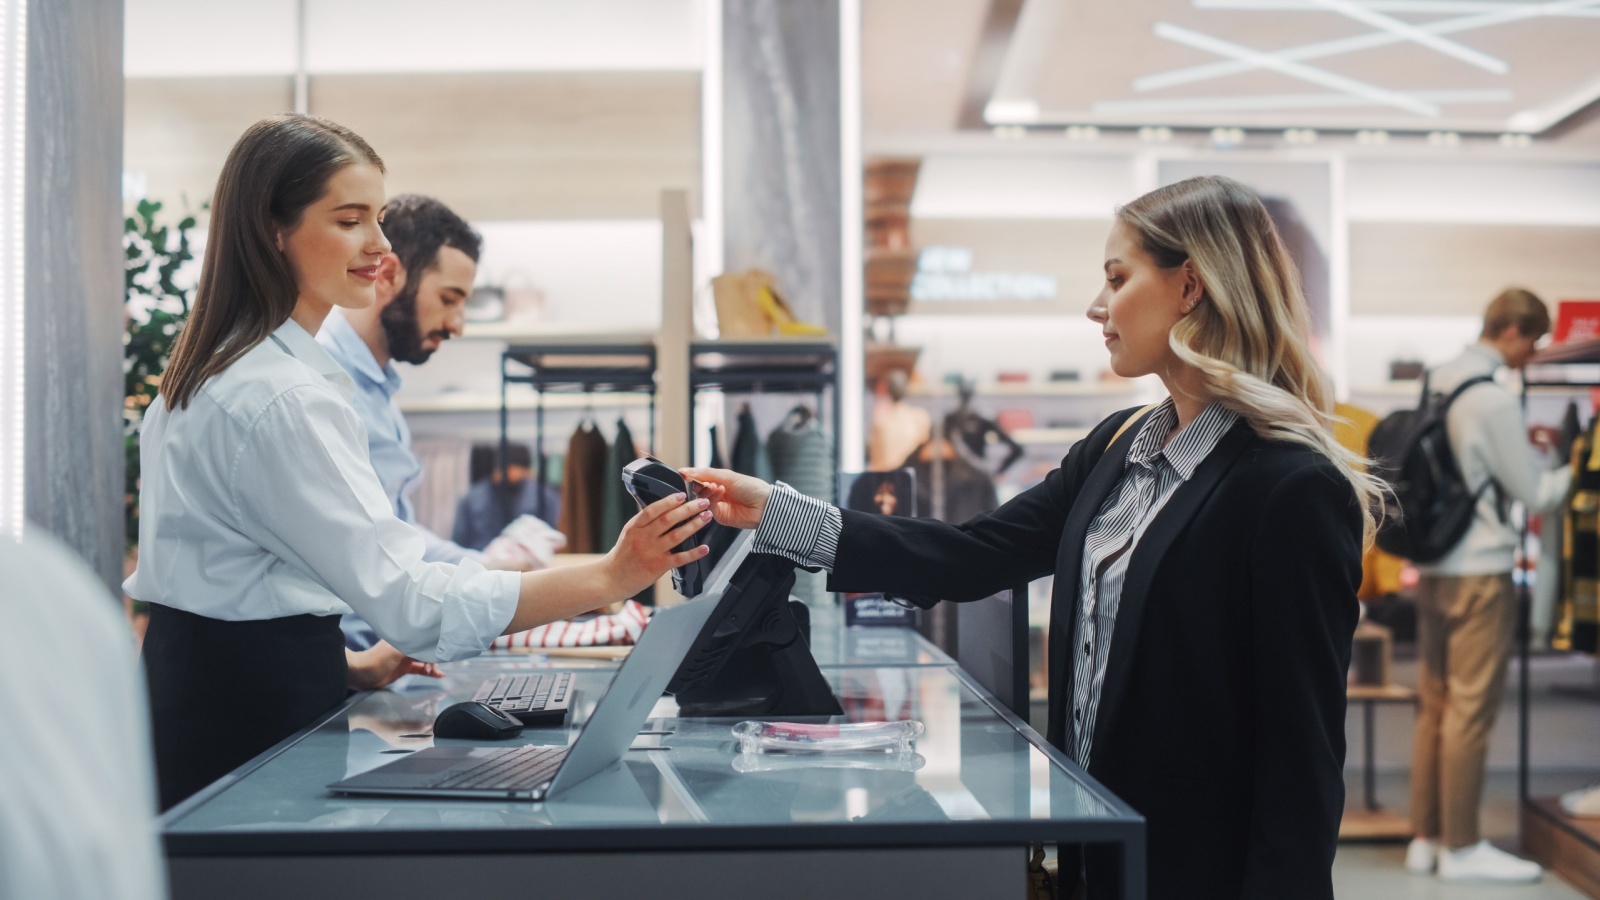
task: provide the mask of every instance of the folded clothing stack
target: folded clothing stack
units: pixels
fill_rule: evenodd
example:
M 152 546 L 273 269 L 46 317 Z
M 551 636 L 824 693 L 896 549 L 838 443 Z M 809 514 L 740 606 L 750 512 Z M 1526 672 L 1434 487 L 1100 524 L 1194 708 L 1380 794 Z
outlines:
M 531 648 L 625 646 L 634 645 L 649 621 L 649 612 L 639 603 L 631 599 L 626 601 L 622 610 L 615 614 L 604 614 L 582 621 L 565 620 L 500 637 L 493 642 L 490 649 L 499 650 Z

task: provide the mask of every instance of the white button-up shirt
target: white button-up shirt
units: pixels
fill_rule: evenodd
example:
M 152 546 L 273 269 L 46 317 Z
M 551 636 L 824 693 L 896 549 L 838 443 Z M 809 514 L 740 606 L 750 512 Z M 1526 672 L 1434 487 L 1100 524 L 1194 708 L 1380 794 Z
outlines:
M 336 308 L 329 315 L 316 336 L 317 341 L 350 376 L 355 391 L 350 401 L 366 427 L 368 454 L 373 468 L 398 517 L 417 527 L 426 542 L 426 560 L 456 563 L 468 558 L 483 562 L 481 555 L 440 536 L 417 524 L 411 497 L 423 478 L 423 465 L 411 449 L 411 435 L 404 416 L 393 398 L 401 385 L 401 379 L 392 361 L 380 367 L 367 344 Z
M 477 655 L 505 629 L 515 611 L 521 582 L 517 573 L 488 571 L 472 560 L 457 565 L 424 562 L 425 542 L 417 529 L 398 518 L 368 459 L 366 432 L 350 401 L 353 391 L 349 376 L 305 330 L 289 319 L 271 336 L 198 389 L 187 408 L 168 411 L 163 398 L 150 406 L 141 431 L 141 512 L 138 567 L 123 587 L 131 597 L 222 620 L 257 620 L 302 614 L 335 615 L 357 612 L 398 649 L 424 661 L 446 661 Z

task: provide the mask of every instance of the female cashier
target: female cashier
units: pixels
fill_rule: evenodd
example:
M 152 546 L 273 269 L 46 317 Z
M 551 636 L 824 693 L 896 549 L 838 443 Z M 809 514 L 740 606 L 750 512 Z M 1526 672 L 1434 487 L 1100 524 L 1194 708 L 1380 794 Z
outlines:
M 141 435 L 141 517 L 138 566 L 124 588 L 152 608 L 144 645 L 161 803 L 165 809 L 291 734 L 343 700 L 348 689 L 377 686 L 405 672 L 480 653 L 498 635 L 569 617 L 636 593 L 671 568 L 703 555 L 703 548 L 675 556 L 670 548 L 710 518 L 699 503 L 670 497 L 644 510 L 626 526 L 615 548 L 595 563 L 528 573 L 488 571 L 478 564 L 425 563 L 423 538 L 395 515 L 368 461 L 362 422 L 348 402 L 349 379 L 313 338 L 332 307 L 362 308 L 373 303 L 377 264 L 390 247 L 380 227 L 385 200 L 383 162 L 361 137 L 336 124 L 305 115 L 284 115 L 251 125 L 231 151 L 218 181 L 197 296 Z M 338 622 L 351 609 L 363 616 L 390 645 L 347 657 Z
M 1049 741 L 1147 818 L 1149 896 L 1153 899 L 1332 900 L 1331 867 L 1342 808 L 1346 669 L 1356 620 L 1361 551 L 1377 486 L 1332 438 L 1329 389 L 1308 351 L 1306 306 L 1295 270 L 1263 206 L 1252 192 L 1228 178 L 1204 176 L 1143 195 L 1118 211 L 1106 245 L 1104 286 L 1087 314 L 1103 331 L 1112 369 L 1121 377 L 1160 376 L 1170 398 L 1152 408 L 1119 412 L 1099 424 L 1038 487 L 960 525 L 839 510 L 786 489 L 722 470 L 686 469 L 685 475 L 710 485 L 717 519 L 758 530 L 756 548 L 828 570 L 835 591 L 887 591 L 924 605 L 981 598 L 1023 581 L 1054 574 L 1049 660 Z M 1091 897 L 1115 894 L 1118 866 L 1090 851 L 1079 868 Z

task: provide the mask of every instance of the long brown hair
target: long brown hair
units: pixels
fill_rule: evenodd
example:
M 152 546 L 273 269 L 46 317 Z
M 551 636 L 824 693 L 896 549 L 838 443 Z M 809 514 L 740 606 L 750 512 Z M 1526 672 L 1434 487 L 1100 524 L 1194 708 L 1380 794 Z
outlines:
M 1224 176 L 1201 176 L 1155 190 L 1118 209 L 1116 216 L 1139 236 L 1143 249 L 1164 269 L 1192 260 L 1204 285 L 1203 300 L 1193 313 L 1179 320 L 1168 337 L 1176 357 L 1200 372 L 1201 392 L 1209 399 L 1237 413 L 1262 437 L 1302 444 L 1324 455 L 1350 483 L 1362 506 L 1366 539 L 1370 541 L 1377 525 L 1373 512 L 1385 485 L 1365 470 L 1366 459 L 1340 446 L 1333 435 L 1333 395 L 1326 377 L 1315 362 L 1308 343 L 1309 313 L 1297 270 L 1259 196 L 1242 184 Z
M 262 119 L 247 129 L 230 151 L 218 181 L 212 205 L 209 233 L 194 304 L 162 379 L 160 392 L 170 409 L 186 407 L 205 380 L 222 372 L 287 321 L 295 306 L 298 292 L 289 262 L 276 247 L 278 230 L 294 227 L 307 207 L 323 195 L 332 176 L 349 164 L 368 164 L 384 172 L 383 161 L 361 137 L 342 125 L 311 115 L 285 114 Z

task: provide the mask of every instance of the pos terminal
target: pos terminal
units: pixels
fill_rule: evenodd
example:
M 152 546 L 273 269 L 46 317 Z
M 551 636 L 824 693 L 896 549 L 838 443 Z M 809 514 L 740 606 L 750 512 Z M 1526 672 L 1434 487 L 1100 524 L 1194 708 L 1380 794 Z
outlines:
M 777 555 L 750 553 L 739 566 L 667 688 L 675 696 L 683 717 L 826 716 L 842 714 L 840 705 L 814 659 L 808 643 L 809 611 L 802 603 L 788 599 L 794 582 L 794 563 Z M 737 529 L 713 521 L 675 549 L 680 552 L 703 543 L 711 547 L 709 555 L 673 571 L 674 585 L 680 594 L 693 599 L 706 586 L 706 578 L 738 536 Z M 626 466 L 621 474 L 625 485 L 642 508 L 655 500 L 694 489 L 674 468 L 646 456 Z

